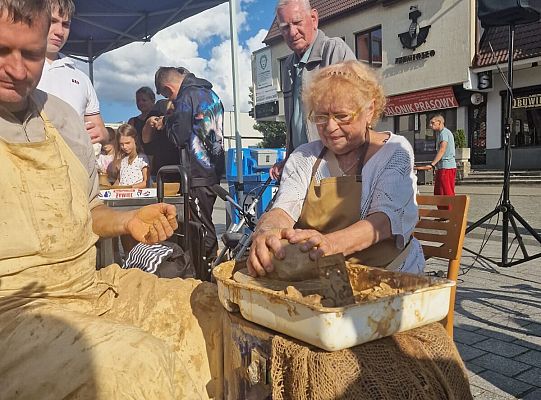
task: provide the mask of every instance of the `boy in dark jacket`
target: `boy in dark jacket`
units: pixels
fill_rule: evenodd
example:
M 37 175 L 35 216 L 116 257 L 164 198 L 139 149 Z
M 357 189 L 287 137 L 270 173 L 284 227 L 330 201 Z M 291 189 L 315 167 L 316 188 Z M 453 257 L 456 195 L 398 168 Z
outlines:
M 214 184 L 219 183 L 225 169 L 225 157 L 223 147 L 223 106 L 218 96 L 212 89 L 212 84 L 206 80 L 198 78 L 184 68 L 168 67 L 160 67 L 155 75 L 156 92 L 172 101 L 173 110 L 165 118 L 165 129 L 168 139 L 182 152 L 181 162 L 188 170 L 191 178 L 192 212 L 193 216 L 203 224 L 207 230 L 205 245 L 206 255 L 209 261 L 216 256 L 217 248 L 217 239 L 212 217 L 213 208 L 217 195 L 209 188 Z

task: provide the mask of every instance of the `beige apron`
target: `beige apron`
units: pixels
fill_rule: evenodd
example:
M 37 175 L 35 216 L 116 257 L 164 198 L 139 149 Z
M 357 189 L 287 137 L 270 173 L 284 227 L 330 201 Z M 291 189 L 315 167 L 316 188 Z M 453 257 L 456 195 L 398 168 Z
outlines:
M 88 203 L 88 174 L 80 162 L 42 112 L 45 129 L 45 140 L 37 143 L 8 143 L 0 138 L 0 157 L 2 168 L 0 176 L 0 380 L 0 399 L 165 399 L 222 397 L 222 383 L 221 308 L 214 285 L 192 280 L 162 280 L 138 270 L 123 270 L 115 265 L 95 271 L 95 242 Z
M 359 221 L 362 188 L 361 175 L 350 175 L 325 178 L 316 184 L 315 174 L 328 148 L 324 147 L 312 169 L 311 180 L 296 228 L 305 229 L 314 229 L 324 234 L 334 232 L 346 228 Z M 355 253 L 347 257 L 348 261 L 375 267 L 380 267 L 392 270 L 397 270 L 406 258 L 410 248 L 409 243 L 404 250 L 397 249 L 393 237 L 375 244 L 364 250 Z M 336 159 L 329 154 L 328 164 L 332 174 L 338 167 Z

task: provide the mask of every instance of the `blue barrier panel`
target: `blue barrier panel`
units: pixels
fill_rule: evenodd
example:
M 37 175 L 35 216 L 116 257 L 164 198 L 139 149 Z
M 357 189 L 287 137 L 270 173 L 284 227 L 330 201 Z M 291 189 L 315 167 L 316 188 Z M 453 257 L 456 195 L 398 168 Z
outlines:
M 252 203 L 268 178 L 270 169 L 275 163 L 284 159 L 286 153 L 284 149 L 242 148 L 243 155 L 242 166 L 245 199 L 242 205 L 245 211 L 249 208 Z M 238 197 L 236 188 L 237 176 L 236 149 L 229 149 L 226 162 L 226 175 L 231 196 L 238 202 Z M 263 214 L 269 203 L 272 199 L 278 188 L 277 182 L 273 181 L 265 190 L 260 198 L 255 211 L 258 219 Z M 236 223 L 239 222 L 239 214 L 233 211 L 232 221 Z

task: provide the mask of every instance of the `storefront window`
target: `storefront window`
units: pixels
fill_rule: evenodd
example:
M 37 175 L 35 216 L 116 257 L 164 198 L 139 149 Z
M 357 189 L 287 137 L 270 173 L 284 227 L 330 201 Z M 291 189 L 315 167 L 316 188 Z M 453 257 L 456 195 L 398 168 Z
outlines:
M 541 145 L 541 103 L 539 108 L 524 108 L 514 109 L 512 112 L 512 116 L 514 123 L 512 131 L 511 140 L 511 145 L 518 147 L 536 146 Z
M 396 133 L 397 133 L 407 138 L 410 143 L 412 147 L 414 147 L 415 129 L 415 122 L 416 114 L 411 114 L 409 115 L 396 116 Z
M 395 125 L 397 133 L 404 136 L 409 140 L 413 147 L 416 155 L 423 154 L 433 154 L 436 150 L 436 136 L 429 124 L 431 118 L 437 114 L 443 115 L 445 122 L 445 126 L 453 133 L 456 129 L 456 108 L 424 113 L 404 115 L 395 117 Z
M 514 93 L 512 112 L 512 119 L 510 143 L 512 147 L 522 147 L 541 146 L 541 86 L 527 88 L 515 89 Z M 505 108 L 506 98 L 505 92 L 502 93 L 503 114 L 507 108 Z

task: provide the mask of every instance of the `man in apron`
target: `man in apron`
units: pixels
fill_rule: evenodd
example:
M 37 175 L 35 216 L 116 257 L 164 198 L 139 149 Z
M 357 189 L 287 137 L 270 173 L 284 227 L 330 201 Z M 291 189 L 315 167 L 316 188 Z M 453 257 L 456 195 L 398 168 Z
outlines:
M 35 89 L 40 77 L 44 61 L 51 14 L 46 0 L 0 0 L 0 216 L 0 382 L 0 399 L 114 399 L 135 398 L 139 399 L 222 398 L 221 309 L 214 286 L 193 280 L 161 280 L 137 270 L 122 270 L 116 265 L 95 271 L 97 237 L 127 234 L 144 243 L 153 243 L 169 237 L 177 226 L 174 206 L 158 204 L 123 213 L 110 210 L 97 200 L 97 175 L 90 141 L 80 119 L 70 106 L 55 97 Z

